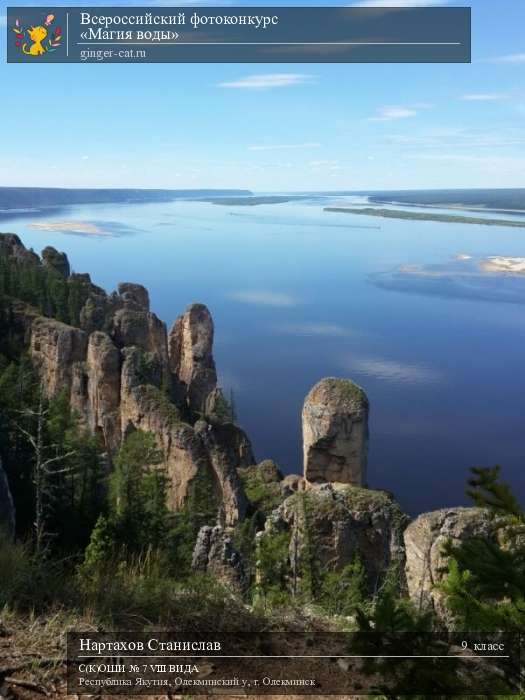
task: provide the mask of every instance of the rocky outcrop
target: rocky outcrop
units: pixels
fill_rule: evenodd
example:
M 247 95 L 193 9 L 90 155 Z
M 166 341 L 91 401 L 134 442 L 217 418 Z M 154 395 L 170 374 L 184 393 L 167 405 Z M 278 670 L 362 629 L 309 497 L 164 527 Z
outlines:
M 282 481 L 280 482 L 281 490 L 285 495 L 292 495 L 292 493 L 305 490 L 307 484 L 304 479 L 304 478 L 299 475 L 295 474 L 291 474 L 284 477 Z
M 42 250 L 42 259 L 44 266 L 48 267 L 64 277 L 69 277 L 70 273 L 70 267 L 68 259 L 65 253 L 57 251 L 54 247 L 48 246 Z
M 232 424 L 216 425 L 208 424 L 204 421 L 199 421 L 195 426 L 195 430 L 201 441 L 208 455 L 210 464 L 215 475 L 219 488 L 223 522 L 227 525 L 232 525 L 245 516 L 247 504 L 247 500 L 237 470 L 255 463 L 250 442 L 243 430 Z
M 422 514 L 409 524 L 404 533 L 404 539 L 406 554 L 406 579 L 409 596 L 419 609 L 433 608 L 440 619 L 446 623 L 450 618 L 450 614 L 444 604 L 443 595 L 436 588 L 448 571 L 448 558 L 442 549 L 449 542 L 456 546 L 465 540 L 474 538 L 491 539 L 495 538 L 493 525 L 488 512 L 482 509 L 460 507 L 429 512 Z
M 408 519 L 402 512 L 399 506 L 388 493 L 344 485 L 324 484 L 311 486 L 304 492 L 298 492 L 287 498 L 268 518 L 265 528 L 267 534 L 286 531 L 290 533 L 290 562 L 296 573 L 301 571 L 301 561 L 314 549 L 316 563 L 322 571 L 338 571 L 359 557 L 365 569 L 369 592 L 376 591 L 390 565 L 396 562 L 402 564 L 404 555 L 402 533 Z
M 183 421 L 180 411 L 158 387 L 144 383 L 140 371 L 141 354 L 136 348 L 126 348 L 123 352 L 124 362 L 122 367 L 120 404 L 121 426 L 123 436 L 131 429 L 140 429 L 152 433 L 165 456 L 165 465 L 169 479 L 168 500 L 173 510 L 181 506 L 187 494 L 190 484 L 200 470 L 206 470 L 213 474 L 215 487 L 222 508 L 221 519 L 227 525 L 233 525 L 245 515 L 246 501 L 236 468 L 254 463 L 250 443 L 244 432 L 235 425 L 212 425 L 202 420 L 193 426 Z
M 12 537 L 14 535 L 15 527 L 15 509 L 7 477 L 0 459 L 0 531 L 3 531 L 8 537 Z
M 265 459 L 257 464 L 256 467 L 261 480 L 265 484 L 278 483 L 283 480 L 283 476 L 277 464 L 272 459 Z
M 216 373 L 212 355 L 213 323 L 207 307 L 199 304 L 192 304 L 175 324 L 170 337 L 171 359 L 168 355 L 168 338 L 165 324 L 151 311 L 148 292 L 142 285 L 125 282 L 119 284 L 118 291 L 109 294 L 92 283 L 88 275 L 71 274 L 66 256 L 52 248 L 45 248 L 42 262 L 35 254 L 26 250 L 16 235 L 1 235 L 0 253 L 24 264 L 47 267 L 68 278 L 67 283 L 74 292 L 74 301 L 82 303 L 78 328 L 44 316 L 20 300 L 12 300 L 12 329 L 28 348 L 46 395 L 50 397 L 65 391 L 73 410 L 77 412 L 84 426 L 101 437 L 110 460 L 129 432 L 138 429 L 151 433 L 163 454 L 168 480 L 168 505 L 174 510 L 181 506 L 194 479 L 205 471 L 213 476 L 212 484 L 221 505 L 220 520 L 227 526 L 233 525 L 244 516 L 247 503 L 237 469 L 255 463 L 248 437 L 219 407 L 225 402 L 216 384 Z M 193 425 L 196 412 L 205 413 L 206 401 L 212 394 L 214 398 L 213 414 Z M 184 388 L 179 402 L 174 388 Z
M 245 591 L 247 584 L 247 575 L 241 555 L 235 548 L 231 539 L 227 532 L 220 526 L 204 526 L 199 531 L 193 554 L 192 567 L 195 571 L 212 575 L 233 592 L 240 593 Z
M 212 354 L 214 331 L 213 320 L 207 307 L 201 304 L 190 304 L 182 315 L 176 319 L 169 334 L 169 357 L 171 370 L 181 383 L 181 389 L 191 409 L 202 413 L 206 412 L 207 400 L 216 387 L 217 383 L 216 369 Z
M 116 311 L 113 317 L 111 335 L 116 345 L 121 348 L 135 346 L 146 352 L 150 353 L 157 358 L 159 368 L 163 374 L 167 373 L 168 364 L 167 341 L 167 333 L 165 324 L 153 313 L 140 309 L 124 307 Z
M 54 395 L 60 391 L 65 390 L 72 395 L 74 383 L 78 394 L 85 395 L 87 387 L 78 387 L 77 383 L 83 372 L 83 364 L 86 358 L 88 339 L 87 334 L 79 329 L 49 318 L 38 317 L 33 320 L 31 327 L 30 352 L 35 366 L 40 375 L 45 390 L 48 397 Z M 78 396 L 74 399 L 75 407 L 79 408 L 79 401 Z
M 191 425 L 184 423 L 177 408 L 158 387 L 145 382 L 141 373 L 142 354 L 136 347 L 130 347 L 122 350 L 123 363 L 121 374 L 120 411 L 122 438 L 131 430 L 139 429 L 153 434 L 159 447 L 164 452 L 165 466 L 169 480 L 168 491 L 169 506 L 174 509 L 179 508 L 186 497 L 189 483 L 196 475 L 199 468 L 207 468 L 207 456 Z
M 32 306 L 22 301 L 16 299 L 11 301 L 10 308 L 11 313 L 10 324 L 10 332 L 14 342 L 23 347 L 28 347 L 30 343 L 32 325 L 34 320 L 40 316 L 39 312 Z
M 258 530 L 264 523 L 265 518 L 273 512 L 292 492 L 283 491 L 282 485 L 283 477 L 276 463 L 272 460 L 265 460 L 259 463 L 237 469 L 248 501 L 247 515 L 251 517 L 255 516 L 253 522 Z
M 123 282 L 118 284 L 118 293 L 124 305 L 129 306 L 133 306 L 146 311 L 150 310 L 149 294 L 146 288 L 140 284 Z
M 16 234 L 8 233 L 2 233 L 0 236 L 0 255 L 8 257 L 18 263 L 35 265 L 40 264 L 40 260 L 37 254 L 32 251 L 25 248 L 20 239 Z
M 100 432 L 107 450 L 111 454 L 117 450 L 121 442 L 120 405 L 120 388 L 121 356 L 119 351 L 107 334 L 100 331 L 95 331 L 89 336 L 86 361 L 88 382 L 89 418 L 91 430 L 95 433 Z
M 366 475 L 368 440 L 368 418 L 369 406 L 367 397 L 364 391 L 348 379 L 324 378 L 314 386 L 305 399 L 302 414 L 304 468 L 304 478 L 311 483 L 328 482 L 349 484 L 361 486 L 366 484 Z
M 85 332 L 90 333 L 96 330 L 101 330 L 108 331 L 111 327 L 111 317 L 109 309 L 110 307 L 107 295 L 101 290 L 98 291 L 92 287 L 80 312 L 80 326 Z

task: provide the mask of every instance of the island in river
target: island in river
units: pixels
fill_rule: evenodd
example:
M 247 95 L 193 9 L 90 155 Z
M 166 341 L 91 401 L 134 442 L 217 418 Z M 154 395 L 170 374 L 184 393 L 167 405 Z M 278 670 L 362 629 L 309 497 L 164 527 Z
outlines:
M 491 219 L 487 218 L 425 212 L 417 212 L 369 207 L 360 208 L 344 207 L 337 207 L 325 207 L 323 211 L 390 218 L 396 219 L 419 220 L 450 223 L 475 224 L 479 225 L 516 227 L 525 228 L 525 221 L 521 221 L 505 219 Z

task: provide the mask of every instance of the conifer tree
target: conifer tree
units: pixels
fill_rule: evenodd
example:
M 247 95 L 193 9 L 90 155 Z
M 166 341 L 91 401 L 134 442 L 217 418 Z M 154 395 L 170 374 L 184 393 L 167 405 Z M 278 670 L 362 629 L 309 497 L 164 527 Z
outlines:
M 502 631 L 523 633 L 525 629 L 525 511 L 514 496 L 508 484 L 500 481 L 500 468 L 496 466 L 488 468 L 473 468 L 467 492 L 477 506 L 487 509 L 493 523 L 493 539 L 471 539 L 455 547 L 449 544 L 445 552 L 450 556 L 449 573 L 440 588 L 446 596 L 448 606 L 458 620 L 458 625 L 482 631 Z

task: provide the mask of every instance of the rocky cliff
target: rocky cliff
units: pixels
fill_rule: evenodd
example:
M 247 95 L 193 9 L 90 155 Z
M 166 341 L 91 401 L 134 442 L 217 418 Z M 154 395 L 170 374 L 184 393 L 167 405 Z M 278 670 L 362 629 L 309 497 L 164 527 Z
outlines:
M 447 574 L 449 559 L 444 550 L 446 544 L 459 545 L 466 540 L 475 538 L 489 540 L 495 540 L 494 524 L 487 511 L 477 508 L 449 508 L 422 514 L 409 524 L 404 533 L 404 539 L 406 555 L 406 577 L 408 592 L 410 597 L 418 609 L 432 608 L 441 620 L 447 623 L 451 621 L 450 615 L 444 603 L 444 595 L 436 588 Z
M 299 572 L 304 569 L 305 558 L 315 551 L 315 563 L 320 572 L 338 571 L 358 558 L 365 570 L 369 593 L 377 591 L 389 567 L 396 563 L 402 568 L 404 561 L 403 530 L 408 520 L 389 493 L 338 484 L 311 485 L 306 491 L 296 493 L 286 498 L 267 520 L 265 528 L 266 534 L 288 532 L 290 536 L 289 557 L 291 569 Z
M 87 430 L 99 435 L 110 462 L 129 432 L 139 429 L 151 433 L 162 453 L 168 481 L 168 505 L 175 511 L 183 504 L 193 481 L 204 474 L 215 492 L 219 506 L 217 526 L 201 528 L 193 556 L 193 569 L 211 574 L 239 592 L 248 586 L 248 569 L 234 543 L 240 521 L 254 541 L 284 533 L 289 581 L 296 580 L 311 554 L 322 571 L 339 571 L 358 558 L 362 563 L 370 593 L 375 592 L 392 563 L 405 572 L 408 594 L 419 607 L 432 607 L 446 623 L 448 616 L 437 588 L 449 564 L 442 548 L 446 542 L 458 543 L 471 537 L 493 537 L 490 521 L 483 510 L 458 508 L 423 514 L 411 523 L 389 493 L 362 488 L 366 485 L 369 403 L 364 391 L 348 379 L 324 378 L 307 394 L 302 411 L 303 443 L 303 475 L 283 475 L 271 459 L 256 464 L 248 436 L 232 421 L 219 388 L 213 354 L 214 325 L 209 310 L 201 304 L 191 304 L 175 321 L 168 335 L 165 324 L 151 311 L 148 292 L 140 284 L 122 283 L 110 295 L 92 283 L 89 275 L 72 274 L 67 256 L 48 246 L 40 258 L 12 234 L 0 234 L 0 262 L 10 261 L 18 273 L 37 279 L 40 273 L 48 275 L 67 303 L 59 306 L 61 320 L 57 320 L 56 301 L 21 298 L 13 294 L 7 298 L 10 342 L 27 350 L 48 397 L 64 391 Z M 0 525 L 10 533 L 14 531 L 14 507 L 5 474 L 0 464 Z
M 110 294 L 93 284 L 88 275 L 71 275 L 67 255 L 47 246 L 41 259 L 23 246 L 19 238 L 12 234 L 1 234 L 0 253 L 23 269 L 46 268 L 76 291 L 75 300 L 81 299 L 77 326 L 41 314 L 33 307 L 16 299 L 10 299 L 11 324 L 18 332 L 19 341 L 27 347 L 48 397 L 65 391 L 73 408 L 90 431 L 100 435 L 110 459 L 118 449 L 123 439 L 131 430 L 138 429 L 151 432 L 163 453 L 169 481 L 169 505 L 175 509 L 184 501 L 189 485 L 201 469 L 211 473 L 220 504 L 222 520 L 228 526 L 243 517 L 246 501 L 237 470 L 255 463 L 250 443 L 245 433 L 224 416 L 220 418 L 212 411 L 208 415 L 208 407 L 219 392 L 212 352 L 213 324 L 208 308 L 200 304 L 192 304 L 175 322 L 169 336 L 165 324 L 151 311 L 147 289 L 138 284 L 120 283 L 116 291 Z

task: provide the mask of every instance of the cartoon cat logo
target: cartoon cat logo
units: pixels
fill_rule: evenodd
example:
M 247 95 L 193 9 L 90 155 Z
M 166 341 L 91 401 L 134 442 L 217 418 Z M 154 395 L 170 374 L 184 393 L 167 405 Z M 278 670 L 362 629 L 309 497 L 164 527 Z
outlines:
M 49 28 L 56 17 L 52 14 L 48 14 L 41 25 L 30 26 L 26 30 L 22 27 L 19 19 L 16 19 L 13 29 L 15 36 L 15 45 L 24 54 L 30 56 L 40 56 L 46 53 L 55 51 L 61 44 L 62 37 L 61 28 L 57 26 L 49 37 Z M 24 41 L 27 35 L 28 41 Z

